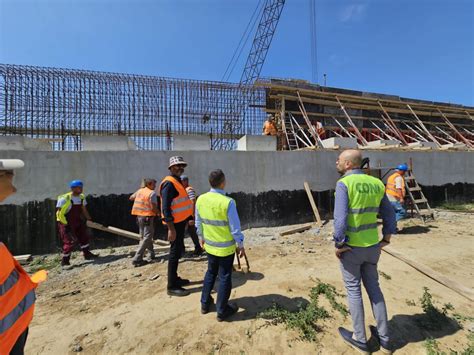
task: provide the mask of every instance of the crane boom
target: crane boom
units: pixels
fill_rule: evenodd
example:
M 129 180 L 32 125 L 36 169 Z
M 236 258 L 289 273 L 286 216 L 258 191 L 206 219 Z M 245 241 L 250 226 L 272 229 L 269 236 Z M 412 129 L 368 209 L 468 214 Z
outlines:
M 239 85 L 242 94 L 234 99 L 230 109 L 230 118 L 225 121 L 223 127 L 223 133 L 232 137 L 238 134 L 245 119 L 245 111 L 251 99 L 251 94 L 249 88 L 259 77 L 272 40 L 286 0 L 265 0 L 262 15 L 258 25 L 251 49 L 246 61 Z M 223 149 L 231 149 L 234 145 L 234 139 L 220 139 L 215 142 L 216 147 Z

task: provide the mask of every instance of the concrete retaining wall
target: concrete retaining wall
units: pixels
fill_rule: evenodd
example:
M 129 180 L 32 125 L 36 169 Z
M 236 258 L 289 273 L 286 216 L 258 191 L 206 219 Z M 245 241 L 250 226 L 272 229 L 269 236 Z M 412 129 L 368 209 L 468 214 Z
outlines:
M 19 191 L 0 206 L 0 240 L 9 242 L 16 253 L 51 251 L 57 245 L 54 222 L 54 201 L 57 195 L 68 191 L 67 183 L 73 179 L 82 179 L 85 184 L 85 193 L 89 196 L 91 213 L 96 221 L 135 230 L 133 219 L 129 216 L 130 205 L 126 197 L 138 188 L 142 177 L 155 177 L 158 181 L 167 174 L 168 158 L 173 155 L 181 155 L 189 164 L 186 172 L 197 191 L 201 193 L 208 189 L 207 176 L 211 169 L 220 168 L 225 172 L 228 180 L 227 189 L 235 198 L 245 227 L 286 224 L 311 220 L 311 209 L 303 190 L 303 181 L 308 181 L 322 210 L 331 211 L 332 190 L 338 178 L 335 163 L 339 151 L 310 152 L 237 152 L 215 151 L 173 152 L 167 151 L 65 152 L 2 151 L 0 157 L 22 159 L 26 166 L 17 172 L 15 184 Z M 421 185 L 432 188 L 452 184 L 451 197 L 456 194 L 466 199 L 473 200 L 474 172 L 474 154 L 470 152 L 444 152 L 434 151 L 412 152 L 364 151 L 364 156 L 370 157 L 372 166 L 394 166 L 412 159 L 416 177 Z M 432 190 L 433 198 L 437 197 L 437 190 Z M 444 200 L 444 192 L 440 198 Z

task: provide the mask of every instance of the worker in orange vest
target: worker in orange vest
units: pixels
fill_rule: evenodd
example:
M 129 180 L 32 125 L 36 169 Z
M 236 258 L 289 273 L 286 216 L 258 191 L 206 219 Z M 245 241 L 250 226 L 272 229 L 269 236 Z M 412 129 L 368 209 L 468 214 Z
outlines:
M 170 250 L 168 264 L 168 277 L 167 294 L 173 296 L 187 296 L 190 292 L 182 287 L 189 284 L 189 280 L 180 278 L 177 273 L 179 260 L 184 250 L 184 240 L 185 228 L 189 221 L 193 219 L 193 203 L 190 199 L 181 181 L 181 177 L 187 164 L 181 156 L 172 156 L 169 161 L 169 165 L 170 175 L 166 176 L 162 181 L 159 188 L 163 222 L 168 227 L 168 239 L 170 242 Z
M 270 113 L 267 117 L 267 119 L 264 123 L 263 127 L 263 131 L 262 134 L 265 135 L 275 136 L 279 133 L 278 132 L 274 118 Z
M 407 213 L 404 207 L 404 201 L 406 193 L 405 188 L 405 181 L 404 176 L 409 167 L 405 164 L 399 164 L 396 171 L 388 178 L 386 186 L 386 194 L 390 202 L 394 208 L 396 213 L 396 220 L 398 221 L 406 217 Z
M 33 316 L 35 299 L 35 289 L 40 282 L 46 280 L 47 274 L 46 270 L 41 270 L 34 274 L 31 278 L 15 259 L 4 244 L 0 242 L 0 354 L 23 355 L 28 333 L 28 328 Z M 6 159 L 4 160 L 0 159 L 0 203 L 17 191 L 12 182 L 14 174 L 14 169 L 22 168 L 24 164 L 22 160 Z
M 147 177 L 143 182 L 144 186 L 130 196 L 130 200 L 134 201 L 131 214 L 135 216 L 139 227 L 140 241 L 137 251 L 133 259 L 132 264 L 136 267 L 149 263 L 143 259 L 145 251 L 148 250 L 150 254 L 150 261 L 155 259 L 155 254 L 153 244 L 154 230 L 154 220 L 158 214 L 158 204 L 156 190 L 156 180 Z

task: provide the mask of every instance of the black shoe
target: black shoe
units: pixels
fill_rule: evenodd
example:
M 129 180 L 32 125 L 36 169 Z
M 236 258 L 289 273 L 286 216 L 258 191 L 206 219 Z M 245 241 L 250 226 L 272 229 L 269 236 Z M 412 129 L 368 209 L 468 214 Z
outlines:
M 238 310 L 239 309 L 237 305 L 233 304 L 228 304 L 223 314 L 218 314 L 217 317 L 217 321 L 220 322 L 224 321 L 225 320 L 236 313 Z
M 376 327 L 374 326 L 369 326 L 370 331 L 373 337 L 376 339 L 380 346 L 380 349 L 384 354 L 391 355 L 393 351 L 389 343 L 381 340 Z
M 204 252 L 205 251 L 201 248 L 197 249 L 195 249 L 193 253 L 193 256 L 197 256 L 195 257 L 201 256 Z
M 214 301 L 212 297 L 209 297 L 208 302 L 204 304 L 202 302 L 201 305 L 201 314 L 205 314 L 209 313 L 211 305 L 215 304 L 214 303 Z
M 355 340 L 352 338 L 353 334 L 354 333 L 342 327 L 338 328 L 339 333 L 345 342 L 350 346 L 361 353 L 366 355 L 370 355 L 371 353 L 368 348 L 367 343 L 363 343 Z
M 70 263 L 70 258 L 68 257 L 62 257 L 61 264 L 61 266 L 68 266 L 72 265 Z
M 131 262 L 134 267 L 140 267 L 148 264 L 148 261 L 144 260 L 135 260 Z
M 182 297 L 187 296 L 191 293 L 189 291 L 181 287 L 177 287 L 177 288 L 168 289 L 167 292 L 168 295 L 173 296 Z
M 190 280 L 188 279 L 183 279 L 179 277 L 178 276 L 176 283 L 179 287 L 186 286 L 184 285 L 188 285 L 190 284 Z
M 94 254 L 88 250 L 87 250 L 83 252 L 85 260 L 91 260 L 95 259 L 99 257 L 99 256 L 100 255 Z

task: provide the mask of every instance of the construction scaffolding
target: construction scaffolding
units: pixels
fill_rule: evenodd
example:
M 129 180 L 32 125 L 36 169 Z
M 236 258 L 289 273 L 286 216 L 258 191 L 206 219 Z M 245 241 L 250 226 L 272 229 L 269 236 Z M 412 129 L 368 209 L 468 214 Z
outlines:
M 52 142 L 54 150 L 80 150 L 82 135 L 121 135 L 131 137 L 139 149 L 150 150 L 172 149 L 173 135 L 201 135 L 208 136 L 212 142 L 239 138 L 245 134 L 260 134 L 265 115 L 265 88 L 244 87 L 230 83 L 180 79 L 76 70 L 0 64 L 0 135 L 20 135 Z M 232 115 L 232 104 L 235 98 L 245 94 L 247 101 L 250 90 L 252 101 L 244 108 L 245 124 L 230 137 L 225 134 L 224 122 L 235 119 Z
M 251 86 L 233 83 L 180 79 L 147 76 L 0 64 L 0 136 L 18 135 L 50 142 L 54 150 L 82 150 L 82 136 L 128 136 L 142 150 L 173 150 L 173 138 L 177 135 L 201 135 L 209 138 L 212 149 L 234 149 L 236 140 L 245 135 L 260 135 L 267 112 L 275 115 L 279 131 L 278 140 L 280 149 L 324 149 L 323 138 L 346 137 L 354 139 L 360 148 L 388 148 L 396 146 L 409 149 L 474 149 L 474 107 L 403 98 L 395 96 L 319 86 L 303 80 L 285 79 L 261 79 Z M 317 133 L 318 126 L 324 129 L 324 134 Z M 371 141 L 382 141 L 381 146 L 375 145 Z M 236 111 L 236 100 L 241 103 Z
M 321 139 L 336 137 L 353 138 L 360 148 L 380 148 L 387 144 L 412 149 L 424 149 L 428 147 L 436 149 L 474 149 L 474 107 L 412 99 L 395 96 L 320 86 L 301 80 L 271 78 L 259 80 L 255 85 L 266 89 L 267 96 L 267 111 L 275 115 L 281 134 L 283 149 L 316 149 L 322 147 Z M 325 133 L 319 136 L 315 130 L 318 125 L 324 128 Z M 380 145 L 368 143 L 373 141 L 381 141 Z

